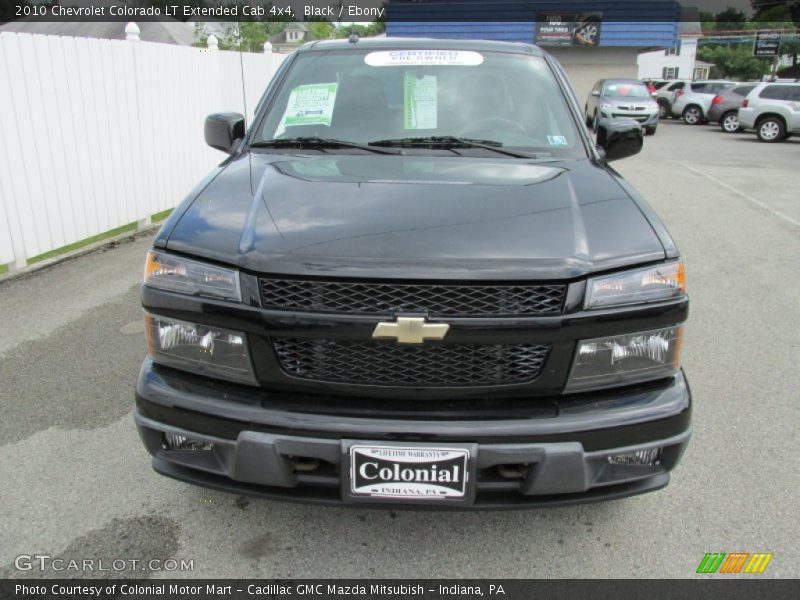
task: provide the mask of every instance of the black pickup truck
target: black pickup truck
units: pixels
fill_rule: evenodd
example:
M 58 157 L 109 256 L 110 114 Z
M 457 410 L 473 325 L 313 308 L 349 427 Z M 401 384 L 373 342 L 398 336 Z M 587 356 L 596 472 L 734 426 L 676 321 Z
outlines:
M 242 114 L 222 113 L 207 117 L 205 141 L 229 155 L 177 208 L 158 233 L 146 261 L 142 294 L 149 351 L 136 386 L 135 421 L 157 472 L 187 482 L 238 493 L 290 500 L 358 505 L 475 508 L 542 506 L 611 499 L 663 488 L 689 440 L 691 400 L 679 357 L 688 309 L 684 270 L 677 248 L 654 211 L 607 162 L 639 152 L 643 137 L 637 122 L 620 119 L 600 122 L 596 145 L 583 121 L 579 103 L 559 63 L 535 46 L 495 42 L 352 40 L 308 43 L 286 59 L 265 92 L 247 129 Z

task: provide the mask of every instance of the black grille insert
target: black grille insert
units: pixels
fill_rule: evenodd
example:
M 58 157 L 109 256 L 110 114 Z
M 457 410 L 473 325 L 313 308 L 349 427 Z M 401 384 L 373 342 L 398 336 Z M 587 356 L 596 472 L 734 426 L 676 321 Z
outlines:
M 402 345 L 392 342 L 358 342 L 305 338 L 274 338 L 273 343 L 281 367 L 288 375 L 309 380 L 358 384 L 405 386 L 497 385 L 528 382 L 539 376 L 551 346 L 530 344 L 508 345 L 440 344 Z
M 491 316 L 556 315 L 561 313 L 566 285 L 524 285 L 502 284 L 476 285 L 450 284 L 421 284 L 281 279 L 260 279 L 261 304 L 264 308 L 328 313 L 389 315 L 399 312 L 422 312 L 434 316 Z

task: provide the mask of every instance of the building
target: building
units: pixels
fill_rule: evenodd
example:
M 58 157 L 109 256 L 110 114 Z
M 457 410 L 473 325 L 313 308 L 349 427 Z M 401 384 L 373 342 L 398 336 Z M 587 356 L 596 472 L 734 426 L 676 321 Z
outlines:
M 715 65 L 696 59 L 698 42 L 702 35 L 697 9 L 683 9 L 679 32 L 679 36 L 674 45 L 667 49 L 641 53 L 638 58 L 638 77 L 644 79 L 683 79 L 692 80 L 709 78 L 710 69 Z
M 637 58 L 641 52 L 676 47 L 678 38 L 680 4 L 672 0 L 649 0 L 645 5 L 640 1 L 616 0 L 612 2 L 589 0 L 534 1 L 528 0 L 503 0 L 495 3 L 484 0 L 391 0 L 387 9 L 387 37 L 420 37 L 484 39 L 538 44 L 559 60 L 567 72 L 580 99 L 585 98 L 596 80 L 604 78 L 638 78 Z
M 273 52 L 282 53 L 290 53 L 308 40 L 308 27 L 303 23 L 299 22 L 295 22 L 289 24 L 279 33 L 271 37 L 269 41 L 272 45 Z

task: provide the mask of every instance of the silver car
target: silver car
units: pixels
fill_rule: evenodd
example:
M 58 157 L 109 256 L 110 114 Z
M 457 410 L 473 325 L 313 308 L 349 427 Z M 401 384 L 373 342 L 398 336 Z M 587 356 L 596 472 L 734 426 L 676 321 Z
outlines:
M 712 99 L 734 85 L 735 82 L 724 80 L 703 80 L 690 82 L 681 90 L 676 91 L 671 108 L 672 115 L 677 118 L 683 118 L 684 122 L 691 125 L 696 125 L 708 119 L 707 114 L 710 108 Z
M 596 82 L 587 98 L 585 106 L 585 122 L 596 130 L 599 118 L 632 118 L 638 122 L 646 134 L 655 134 L 659 118 L 659 109 L 658 105 L 651 95 L 646 85 L 636 79 L 604 79 Z
M 742 104 L 745 98 L 758 84 L 757 82 L 739 84 L 727 89 L 722 93 L 713 97 L 710 108 L 707 113 L 707 119 L 711 122 L 717 122 L 725 133 L 735 133 L 741 131 L 741 127 L 738 118 L 738 111 Z
M 659 115 L 661 119 L 668 119 L 671 115 L 671 107 L 675 94 L 679 90 L 683 90 L 688 81 L 677 79 L 672 79 L 656 84 L 656 99 L 660 110 Z
M 794 83 L 760 83 L 750 92 L 739 110 L 739 123 L 745 129 L 754 129 L 761 142 L 777 142 L 785 139 L 794 133 L 800 133 L 800 82 Z

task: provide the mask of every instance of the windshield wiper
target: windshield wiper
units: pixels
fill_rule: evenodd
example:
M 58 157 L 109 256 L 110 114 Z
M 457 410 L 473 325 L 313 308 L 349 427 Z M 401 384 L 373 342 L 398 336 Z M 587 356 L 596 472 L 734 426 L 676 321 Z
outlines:
M 537 158 L 538 155 L 502 148 L 503 144 L 498 141 L 463 138 L 452 136 L 433 136 L 429 137 L 414 137 L 380 140 L 369 142 L 369 146 L 398 147 L 423 147 L 448 149 L 461 148 L 480 148 L 517 158 Z
M 257 148 L 281 148 L 286 147 L 309 148 L 355 148 L 378 154 L 397 154 L 395 152 L 384 150 L 367 145 L 357 143 L 343 140 L 315 137 L 295 137 L 291 138 L 279 138 L 254 142 L 250 144 L 250 147 Z

